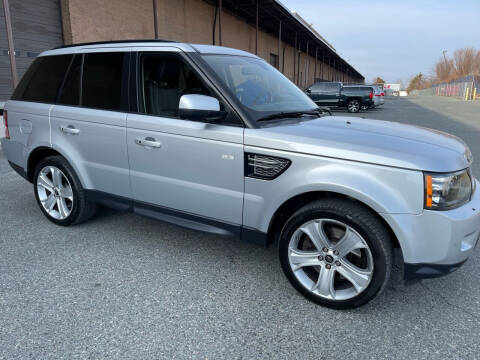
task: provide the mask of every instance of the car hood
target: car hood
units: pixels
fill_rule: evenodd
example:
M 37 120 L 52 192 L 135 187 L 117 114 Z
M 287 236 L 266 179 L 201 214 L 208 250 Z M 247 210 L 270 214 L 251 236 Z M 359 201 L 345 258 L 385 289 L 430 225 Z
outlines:
M 258 129 L 245 129 L 245 145 L 281 150 L 369 163 L 416 170 L 439 172 L 447 172 L 459 170 L 469 167 L 472 161 L 472 156 L 470 151 L 463 141 L 449 134 L 434 130 L 392 122 L 361 118 L 330 116 L 292 124 L 278 124 Z

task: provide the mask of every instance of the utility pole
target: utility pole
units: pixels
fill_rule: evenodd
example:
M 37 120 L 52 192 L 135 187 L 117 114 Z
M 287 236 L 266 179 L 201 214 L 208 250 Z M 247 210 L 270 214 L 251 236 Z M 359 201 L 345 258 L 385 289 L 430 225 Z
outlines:
M 447 52 L 447 50 L 443 50 L 442 53 L 443 53 L 445 68 L 445 75 L 448 77 L 449 74 L 447 74 L 448 69 L 449 70 L 448 68 L 447 61 L 445 53 Z M 448 80 L 447 78 L 446 80 Z
M 218 17 L 219 24 L 219 45 L 222 46 L 222 13 L 223 11 L 222 0 L 219 0 L 219 19 Z
M 8 50 L 10 61 L 11 72 L 13 87 L 14 88 L 18 85 L 18 78 L 16 66 L 15 52 L 14 47 L 12 28 L 8 0 L 3 0 L 3 4 L 5 20 L 7 34 Z

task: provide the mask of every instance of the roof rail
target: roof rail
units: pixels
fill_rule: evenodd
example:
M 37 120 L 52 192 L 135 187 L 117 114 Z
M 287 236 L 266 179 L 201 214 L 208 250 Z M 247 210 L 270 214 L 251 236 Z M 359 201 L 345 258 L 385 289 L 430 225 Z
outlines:
M 60 46 L 53 49 L 59 49 L 73 47 L 79 46 L 94 45 L 109 44 L 122 43 L 143 42 L 153 42 L 166 43 L 170 43 L 177 42 L 177 41 L 158 39 L 133 39 L 129 40 L 117 40 L 103 41 L 91 42 L 79 43 L 68 45 Z

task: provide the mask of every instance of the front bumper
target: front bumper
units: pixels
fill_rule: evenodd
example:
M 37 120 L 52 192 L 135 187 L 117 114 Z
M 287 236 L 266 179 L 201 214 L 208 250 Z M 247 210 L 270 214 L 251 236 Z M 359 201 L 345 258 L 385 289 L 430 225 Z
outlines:
M 459 268 L 472 254 L 478 242 L 480 234 L 480 185 L 477 179 L 477 190 L 474 194 L 471 201 L 459 208 L 447 211 L 440 211 L 424 210 L 420 215 L 398 214 L 381 214 L 392 228 L 400 244 L 405 264 L 405 279 L 435 277 L 447 274 Z

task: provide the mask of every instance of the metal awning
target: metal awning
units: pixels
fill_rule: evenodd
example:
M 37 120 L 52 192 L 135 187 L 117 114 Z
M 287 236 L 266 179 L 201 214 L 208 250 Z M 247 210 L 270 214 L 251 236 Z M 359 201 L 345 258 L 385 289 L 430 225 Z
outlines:
M 324 39 L 308 24 L 299 16 L 293 13 L 278 0 L 205 0 L 208 2 L 241 19 L 257 28 L 259 30 L 280 37 L 282 41 L 293 47 L 298 49 L 323 62 L 328 64 L 337 70 L 349 75 L 358 81 L 363 81 L 364 77 L 354 68 L 343 59 L 328 42 Z

